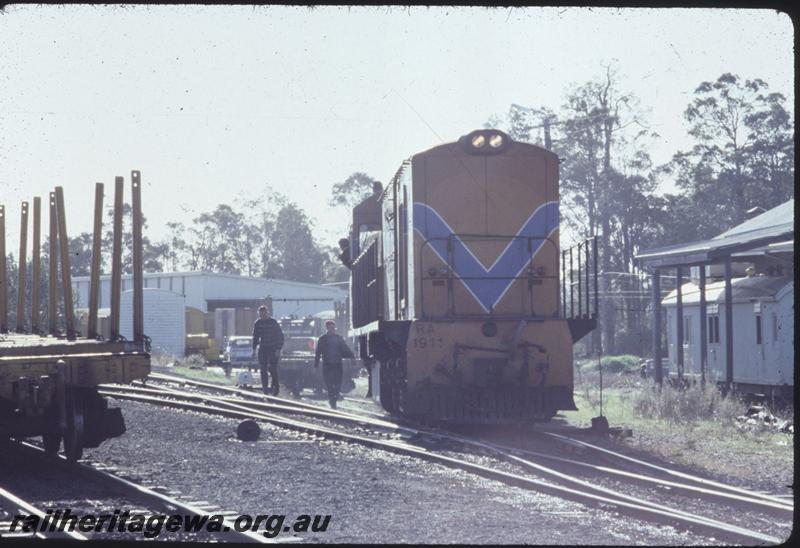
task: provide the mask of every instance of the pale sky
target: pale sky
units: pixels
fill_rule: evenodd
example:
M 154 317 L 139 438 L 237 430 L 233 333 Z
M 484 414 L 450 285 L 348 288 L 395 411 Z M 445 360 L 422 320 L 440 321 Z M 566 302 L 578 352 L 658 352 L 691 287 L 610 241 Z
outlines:
M 568 8 L 339 7 L 143 6 L 11 6 L 0 14 L 0 202 L 7 206 L 7 251 L 18 254 L 19 202 L 43 196 L 57 184 L 64 185 L 69 235 L 91 230 L 94 182 L 106 182 L 106 205 L 113 200 L 113 176 L 124 175 L 128 201 L 131 169 L 142 171 L 144 209 L 151 239 L 165 238 L 167 221 L 190 222 L 195 215 L 237 198 L 260 195 L 266 184 L 288 196 L 314 219 L 319 242 L 332 244 L 347 232 L 348 211 L 327 206 L 331 186 L 358 170 L 387 182 L 405 157 L 477 129 L 493 114 L 505 115 L 511 103 L 559 110 L 569 88 L 601 75 L 609 62 L 618 69 L 622 89 L 637 95 L 653 130 L 662 136 L 651 144 L 650 154 L 656 163 L 667 162 L 675 151 L 691 147 L 682 114 L 698 84 L 729 71 L 743 78 L 761 78 L 794 105 L 793 27 L 789 16 L 772 10 L 718 9 Z

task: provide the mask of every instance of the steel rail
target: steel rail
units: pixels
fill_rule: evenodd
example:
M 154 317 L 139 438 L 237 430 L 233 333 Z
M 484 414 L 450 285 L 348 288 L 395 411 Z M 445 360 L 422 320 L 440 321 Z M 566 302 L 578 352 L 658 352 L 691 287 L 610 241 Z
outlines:
M 330 413 L 321 408 L 311 409 L 257 401 L 246 401 L 238 398 L 213 396 L 200 393 L 189 393 L 165 387 L 153 388 L 104 384 L 98 387 L 104 393 L 110 393 L 130 392 L 153 395 L 174 395 L 188 400 L 209 401 L 239 405 L 244 404 L 266 410 L 272 410 L 314 417 L 329 420 L 338 420 L 370 427 L 384 428 L 390 430 L 408 430 L 403 427 L 391 422 L 355 416 L 349 417 L 339 414 Z
M 191 516 L 207 516 L 210 512 L 193 504 L 184 502 L 177 499 L 88 464 L 78 462 L 74 463 L 68 462 L 65 456 L 46 457 L 43 449 L 27 442 L 18 442 L 18 446 L 36 458 L 41 459 L 50 465 L 62 466 L 67 470 L 82 476 L 87 479 L 99 481 L 147 504 L 155 505 L 173 513 L 177 510 Z M 218 536 L 222 539 L 235 542 L 278 543 L 287 541 L 287 539 L 271 539 L 252 531 L 235 531 L 234 521 L 227 516 L 223 516 L 223 524 L 229 529 L 218 532 L 201 531 Z M 228 512 L 221 511 L 216 513 L 223 514 Z
M 745 503 L 783 512 L 794 512 L 793 504 L 779 498 L 716 482 L 688 474 L 675 472 L 676 476 L 699 485 L 699 486 L 675 482 L 654 477 L 590 464 L 491 442 L 467 437 L 439 430 L 427 430 L 388 421 L 384 418 L 373 419 L 360 415 L 339 410 L 328 410 L 319 405 L 303 403 L 198 381 L 187 380 L 187 384 L 197 385 L 239 394 L 255 399 L 261 399 L 280 402 L 280 404 L 254 404 L 278 411 L 285 411 L 287 406 L 296 406 L 301 409 L 315 408 L 318 412 L 291 411 L 334 420 L 343 420 L 385 428 L 390 428 L 413 435 L 424 435 L 435 436 L 459 443 L 492 451 L 497 455 L 507 460 L 519 458 L 513 454 L 548 458 L 567 464 L 591 467 L 595 471 L 622 476 L 638 481 L 660 485 L 689 492 Z M 561 439 L 575 445 L 594 447 L 590 444 L 564 436 Z M 648 465 L 659 471 L 670 470 L 633 459 L 634 462 Z M 181 382 L 182 378 L 161 375 L 177 382 Z M 541 434 L 558 435 L 545 432 Z M 403 421 L 407 425 L 411 424 L 407 421 Z
M 41 524 L 48 517 L 44 512 L 28 502 L 18 497 L 4 488 L 0 487 L 0 507 L 12 510 L 12 514 L 16 513 L 36 516 Z M 0 532 L 0 538 L 10 539 L 11 538 L 31 537 L 43 539 L 48 538 L 54 538 L 84 541 L 89 539 L 80 533 L 66 531 L 41 532 L 35 531 L 28 534 L 23 531 L 15 532 L 10 531 L 6 532 Z
M 259 419 L 275 425 L 374 448 L 397 452 L 473 473 L 486 478 L 582 503 L 610 504 L 646 520 L 654 520 L 673 525 L 676 520 L 685 522 L 690 528 L 697 527 L 716 530 L 738 540 L 748 542 L 755 540 L 760 542 L 781 543 L 779 538 L 675 509 L 667 509 L 662 505 L 628 496 L 603 487 L 594 485 L 517 457 L 513 457 L 519 464 L 553 476 L 560 480 L 577 484 L 580 488 L 598 491 L 599 495 L 492 468 L 447 456 L 430 452 L 401 441 L 389 441 L 372 439 L 361 435 L 351 434 L 254 410 L 245 406 L 221 402 L 230 408 L 164 399 L 151 396 L 104 392 L 107 396 L 221 415 L 236 418 Z
M 491 452 L 501 459 L 554 475 L 565 481 L 570 481 L 574 479 L 562 475 L 558 471 L 547 469 L 536 463 L 521 459 L 518 455 L 532 456 L 539 458 L 547 458 L 566 464 L 586 468 L 609 475 L 616 475 L 637 481 L 659 485 L 692 493 L 760 506 L 773 510 L 792 513 L 793 507 L 784 503 L 777 503 L 756 498 L 749 498 L 736 493 L 725 492 L 661 479 L 607 467 L 599 466 L 562 457 L 489 442 L 482 441 L 442 432 L 434 432 L 406 427 L 383 420 L 373 420 L 356 415 L 346 416 L 342 413 L 334 415 L 324 411 L 317 412 L 288 408 L 284 406 L 254 401 L 246 403 L 234 398 L 221 398 L 193 393 L 188 393 L 166 388 L 152 389 L 125 387 L 125 390 L 156 395 L 165 395 L 164 391 L 185 399 L 215 402 L 221 404 L 231 403 L 236 408 L 255 406 L 259 408 L 303 414 L 331 420 L 348 422 L 371 427 L 386 428 L 412 436 L 426 435 L 449 440 L 466 446 L 477 447 Z M 104 393 L 112 396 L 111 392 Z
M 550 432 L 541 432 L 544 434 L 555 438 L 569 441 L 599 452 L 607 454 L 619 459 L 634 463 L 669 475 L 686 479 L 701 484 L 712 486 L 717 488 L 744 495 L 783 505 L 787 505 L 787 501 L 772 495 L 756 492 L 689 474 L 666 468 L 632 457 L 580 440 L 559 434 Z M 793 511 L 793 504 L 789 506 Z

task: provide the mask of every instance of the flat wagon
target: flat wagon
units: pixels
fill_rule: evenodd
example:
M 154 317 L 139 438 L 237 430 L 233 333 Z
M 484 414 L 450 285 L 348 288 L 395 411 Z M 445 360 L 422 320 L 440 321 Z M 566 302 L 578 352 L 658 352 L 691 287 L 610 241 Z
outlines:
M 0 204 L 0 437 L 23 437 L 42 436 L 45 449 L 50 454 L 58 453 L 63 439 L 64 452 L 69 460 L 78 460 L 86 447 L 96 447 L 106 439 L 121 435 L 126 430 L 120 409 L 108 408 L 107 403 L 97 392 L 98 385 L 106 383 L 126 383 L 146 377 L 150 371 L 149 341 L 143 331 L 143 307 L 141 177 L 137 170 L 131 176 L 132 202 L 133 333 L 133 340 L 125 340 L 119 330 L 123 241 L 122 228 L 124 179 L 116 176 L 113 227 L 111 317 L 110 337 L 106 341 L 98 335 L 99 281 L 101 261 L 103 183 L 96 183 L 89 314 L 85 333 L 77 333 L 73 304 L 63 187 L 57 187 L 50 194 L 50 226 L 47 276 L 42 276 L 40 243 L 41 201 L 37 196 L 33 201 L 33 234 L 30 281 L 27 277 L 27 249 L 28 203 L 22 202 L 20 240 L 16 283 L 15 327 L 9 330 L 10 274 L 6 260 L 5 237 L 6 210 Z M 43 302 L 39 295 L 46 278 L 47 302 Z

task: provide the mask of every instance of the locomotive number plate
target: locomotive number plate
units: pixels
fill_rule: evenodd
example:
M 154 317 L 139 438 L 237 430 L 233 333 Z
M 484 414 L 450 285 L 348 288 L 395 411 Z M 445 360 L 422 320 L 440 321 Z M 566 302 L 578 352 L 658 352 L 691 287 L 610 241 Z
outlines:
M 444 341 L 442 337 L 437 337 L 435 328 L 433 323 L 428 323 L 420 322 L 415 324 L 415 332 L 412 341 L 413 348 L 419 349 L 432 348 L 440 348 L 444 347 Z

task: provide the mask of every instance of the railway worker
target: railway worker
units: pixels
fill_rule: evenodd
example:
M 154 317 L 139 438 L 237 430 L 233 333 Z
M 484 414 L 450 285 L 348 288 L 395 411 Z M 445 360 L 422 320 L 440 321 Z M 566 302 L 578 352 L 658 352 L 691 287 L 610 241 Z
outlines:
M 352 259 L 351 257 L 349 239 L 343 238 L 337 241 L 341 251 L 338 255 L 339 260 L 343 265 L 349 269 L 352 269 Z
M 263 392 L 268 395 L 268 377 L 271 377 L 271 391 L 274 396 L 279 395 L 278 364 L 282 347 L 284 343 L 284 337 L 283 332 L 278 322 L 269 316 L 267 307 L 263 305 L 258 308 L 259 318 L 254 324 L 252 337 L 253 357 L 256 357 L 256 350 L 258 346 L 258 358 Z
M 322 356 L 323 368 L 323 376 L 327 390 L 331 408 L 335 409 L 341 388 L 342 376 L 342 358 L 354 358 L 354 355 L 342 337 L 336 333 L 336 322 L 328 319 L 325 323 L 326 331 L 317 341 L 314 367 L 318 369 L 320 358 Z

